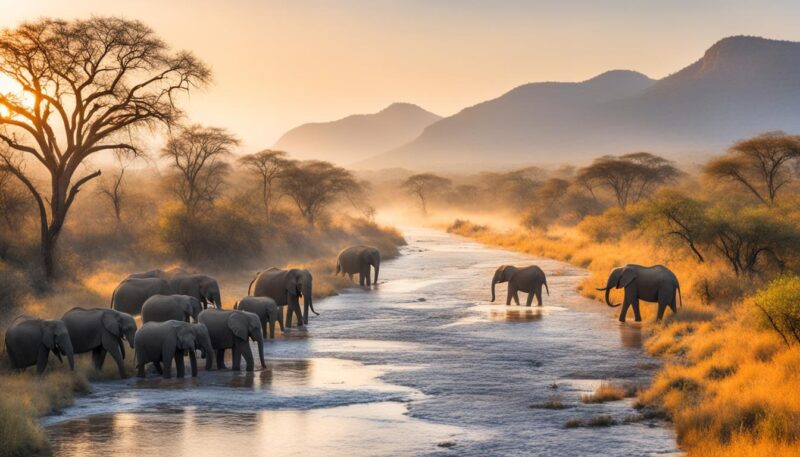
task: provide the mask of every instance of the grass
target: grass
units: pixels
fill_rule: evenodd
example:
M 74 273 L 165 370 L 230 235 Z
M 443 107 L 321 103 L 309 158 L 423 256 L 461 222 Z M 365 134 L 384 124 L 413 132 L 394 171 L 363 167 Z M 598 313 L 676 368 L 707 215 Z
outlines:
M 604 402 L 623 400 L 626 396 L 626 390 L 608 383 L 604 382 L 591 394 L 586 394 L 581 396 L 581 401 L 584 403 L 589 404 L 606 403 Z
M 754 289 L 745 290 L 723 265 L 711 259 L 700 265 L 688 255 L 679 255 L 631 234 L 626 235 L 626 244 L 615 241 L 593 241 L 573 227 L 557 227 L 545 233 L 517 230 L 502 232 L 461 221 L 449 231 L 493 246 L 566 261 L 588 269 L 591 274 L 580 286 L 580 293 L 602 301 L 602 295 L 593 289 L 604 285 L 608 273 L 613 267 L 627 263 L 667 264 L 680 279 L 684 304 L 676 315 L 668 314 L 663 323 L 654 323 L 655 306 L 646 303 L 642 308 L 646 351 L 664 361 L 649 387 L 639 392 L 636 403 L 643 418 L 667 418 L 673 422 L 679 443 L 689 456 L 778 457 L 800 454 L 800 344 L 787 345 L 776 332 L 764 325 L 760 312 L 747 297 Z M 597 392 L 582 399 L 589 402 L 620 399 L 626 394 L 603 385 Z M 564 427 L 587 427 L 592 420 L 569 419 Z M 606 419 L 593 418 L 596 426 L 611 425 Z
M 569 407 L 563 403 L 562 399 L 558 396 L 554 396 L 546 401 L 546 402 L 530 404 L 528 408 L 535 409 L 560 410 Z

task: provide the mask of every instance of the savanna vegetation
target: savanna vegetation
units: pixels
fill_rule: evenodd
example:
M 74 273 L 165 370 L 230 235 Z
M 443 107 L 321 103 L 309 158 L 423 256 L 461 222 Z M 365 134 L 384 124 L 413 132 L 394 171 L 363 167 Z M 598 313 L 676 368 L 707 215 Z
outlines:
M 56 319 L 73 306 L 107 307 L 115 285 L 131 272 L 178 264 L 217 276 L 225 292 L 227 307 L 244 294 L 253 273 L 270 266 L 303 265 L 315 274 L 315 295 L 328 295 L 348 283 L 333 276 L 337 250 L 352 244 L 371 244 L 389 259 L 404 241 L 397 231 L 375 225 L 367 187 L 349 171 L 326 162 L 293 160 L 286 152 L 268 150 L 247 154 L 232 131 L 190 122 L 179 108 L 184 95 L 206 85 L 212 77 L 208 67 L 189 52 L 172 50 L 143 23 L 124 19 L 96 17 L 82 21 L 40 20 L 0 32 L 0 72 L 19 86 L 19 93 L 0 93 L 0 337 L 13 316 L 22 313 Z M 74 374 L 56 367 L 41 377 L 10 373 L 4 353 L 0 375 L 0 455 L 30 455 L 47 452 L 47 444 L 35 418 L 71 403 L 72 394 L 88 390 L 87 380 L 102 375 L 80 360 Z M 153 139 L 164 138 L 159 147 L 146 149 Z
M 488 244 L 568 261 L 592 272 L 582 285 L 582 293 L 603 300 L 595 288 L 602 287 L 611 268 L 628 263 L 668 265 L 679 277 L 685 305 L 660 323 L 655 322 L 655 305 L 644 306 L 646 349 L 666 362 L 650 387 L 639 393 L 637 404 L 645 409 L 658 408 L 674 423 L 680 444 L 693 456 L 796 455 L 800 440 L 800 340 L 800 182 L 797 177 L 800 160 L 800 137 L 779 132 L 771 132 L 738 142 L 724 154 L 699 167 L 681 167 L 652 154 L 640 153 L 603 157 L 583 168 L 546 171 L 535 168 L 465 177 L 438 193 L 433 207 L 469 209 L 503 205 L 506 215 L 516 214 L 520 224 L 509 231 L 461 219 L 449 226 L 450 231 Z

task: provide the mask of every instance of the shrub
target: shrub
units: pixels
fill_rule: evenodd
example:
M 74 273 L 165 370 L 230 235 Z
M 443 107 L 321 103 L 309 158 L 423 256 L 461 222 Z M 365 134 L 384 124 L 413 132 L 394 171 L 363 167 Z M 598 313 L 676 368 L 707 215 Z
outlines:
M 766 288 L 758 292 L 753 298 L 753 304 L 762 311 L 762 326 L 770 327 L 780 334 L 782 338 L 787 345 L 794 343 L 800 344 L 800 277 L 795 276 L 791 277 L 786 276 L 773 280 Z

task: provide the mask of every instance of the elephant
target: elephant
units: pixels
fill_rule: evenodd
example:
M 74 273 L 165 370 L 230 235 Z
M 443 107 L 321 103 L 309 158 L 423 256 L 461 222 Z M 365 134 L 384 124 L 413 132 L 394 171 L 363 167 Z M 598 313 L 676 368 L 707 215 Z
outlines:
M 252 351 L 249 344 L 249 339 L 253 339 L 257 344 L 259 358 L 262 368 L 266 367 L 263 352 L 263 339 L 260 319 L 255 313 L 239 310 L 229 310 L 207 309 L 200 313 L 199 322 L 206 325 L 211 339 L 211 344 L 216 353 L 217 369 L 225 369 L 224 354 L 226 349 L 232 349 L 232 368 L 236 371 L 240 370 L 241 358 L 244 357 L 246 364 L 246 371 L 250 372 L 254 370 L 254 361 Z M 206 369 L 210 370 L 212 366 L 212 359 L 209 354 L 206 360 Z
M 495 272 L 492 281 L 492 297 L 491 302 L 495 302 L 495 287 L 497 283 L 508 282 L 508 288 L 506 306 L 510 305 L 512 296 L 517 306 L 521 305 L 518 296 L 518 291 L 526 292 L 528 294 L 526 306 L 531 306 L 534 295 L 536 296 L 538 306 L 542 306 L 542 286 L 544 286 L 549 297 L 549 287 L 548 287 L 545 274 L 540 267 L 534 265 L 526 267 L 518 268 L 514 266 L 502 265 Z
M 42 374 L 47 366 L 50 352 L 56 355 L 63 364 L 62 354 L 66 356 L 69 364 L 70 370 L 74 370 L 74 353 L 69 332 L 65 323 L 60 320 L 46 320 L 22 315 L 16 318 L 5 332 L 5 345 L 12 367 L 21 370 L 33 365 L 37 366 L 37 373 Z
M 362 286 L 371 286 L 370 273 L 370 267 L 374 268 L 375 273 L 374 280 L 374 284 L 377 285 L 380 268 L 381 256 L 377 248 L 369 246 L 360 245 L 346 248 L 340 252 L 337 259 L 336 274 L 348 275 L 351 280 L 354 274 L 359 274 L 359 284 Z
M 286 321 L 286 327 L 292 327 L 292 319 L 294 313 L 298 316 L 298 326 L 307 325 L 309 308 L 316 315 L 320 315 L 313 309 L 312 288 L 312 275 L 308 270 L 298 269 L 283 270 L 276 268 L 270 268 L 257 274 L 250 284 L 248 290 L 249 296 L 264 296 L 272 298 L 278 306 L 288 305 Z M 299 297 L 303 297 L 305 313 L 300 310 Z
M 205 325 L 198 323 L 194 324 L 175 320 L 171 320 L 163 322 L 148 322 L 136 333 L 135 346 L 137 377 L 145 378 L 145 365 L 149 362 L 154 363 L 157 371 L 166 379 L 171 378 L 171 365 L 174 358 L 176 365 L 177 376 L 182 378 L 185 374 L 184 355 L 188 353 L 190 360 L 192 378 L 197 376 L 197 363 L 195 350 L 199 348 L 203 349 L 208 353 L 213 350 L 208 330 Z
M 667 306 L 669 306 L 673 313 L 677 313 L 676 300 L 676 293 L 680 296 L 680 286 L 677 278 L 672 271 L 662 265 L 657 265 L 648 267 L 632 264 L 628 264 L 622 267 L 615 268 L 610 274 L 605 288 L 598 288 L 599 291 L 605 291 L 605 300 L 607 305 L 613 307 L 623 306 L 619 318 L 619 322 L 625 322 L 627 311 L 629 306 L 633 308 L 634 315 L 636 323 L 641 321 L 639 306 L 639 300 L 658 303 L 657 322 L 662 319 Z M 609 299 L 609 293 L 612 288 L 625 288 L 623 303 L 612 305 Z
M 145 272 L 129 274 L 128 279 L 133 278 L 160 278 L 168 281 L 173 278 L 180 275 L 188 275 L 191 273 L 189 271 L 181 267 L 174 267 L 167 270 L 156 269 Z
M 234 305 L 234 309 L 251 312 L 259 316 L 264 339 L 267 337 L 267 324 L 269 324 L 269 338 L 274 339 L 275 322 L 277 321 L 280 327 L 281 331 L 285 330 L 284 326 L 282 309 L 278 307 L 276 303 L 272 298 L 266 297 L 257 297 L 249 296 L 241 299 Z
M 76 354 L 92 352 L 93 365 L 97 370 L 101 370 L 107 353 L 111 355 L 117 365 L 121 379 L 127 377 L 123 361 L 126 355 L 123 340 L 127 340 L 131 349 L 133 349 L 137 327 L 134 318 L 129 314 L 106 308 L 94 308 L 90 309 L 75 307 L 65 313 L 61 318 L 68 330 L 73 349 Z
M 147 299 L 142 307 L 141 315 L 143 323 L 154 321 L 157 322 L 163 322 L 169 320 L 177 320 L 190 322 L 190 318 L 197 322 L 198 315 L 202 310 L 202 305 L 199 299 L 193 296 L 173 294 L 175 295 L 155 295 Z
M 146 300 L 152 296 L 157 295 L 165 295 L 170 294 L 170 290 L 168 282 L 160 278 L 130 278 L 122 281 L 112 293 L 111 308 L 134 316 L 141 313 L 142 307 Z
M 222 308 L 221 294 L 219 285 L 216 279 L 210 276 L 201 274 L 193 274 L 186 270 L 180 267 L 175 267 L 167 270 L 156 269 L 145 272 L 132 274 L 127 277 L 130 279 L 149 279 L 158 278 L 167 281 L 169 286 L 167 294 L 176 294 L 189 295 L 199 299 L 204 310 L 212 303 L 218 308 Z

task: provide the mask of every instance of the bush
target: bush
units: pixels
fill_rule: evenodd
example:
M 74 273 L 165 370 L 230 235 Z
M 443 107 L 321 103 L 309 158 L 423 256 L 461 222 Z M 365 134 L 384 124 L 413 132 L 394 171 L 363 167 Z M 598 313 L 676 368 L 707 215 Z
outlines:
M 762 312 L 762 325 L 779 333 L 788 346 L 792 342 L 800 343 L 800 277 L 794 276 L 790 277 L 786 276 L 773 280 L 766 288 L 758 292 L 753 298 L 753 302 Z
M 598 215 L 587 216 L 578 225 L 578 230 L 584 234 L 593 241 L 597 242 L 614 241 L 618 240 L 636 228 L 637 220 L 635 213 L 626 211 L 617 207 L 613 207 Z

